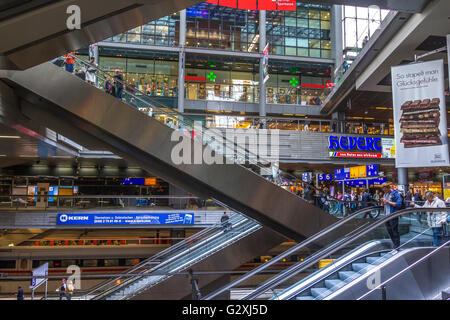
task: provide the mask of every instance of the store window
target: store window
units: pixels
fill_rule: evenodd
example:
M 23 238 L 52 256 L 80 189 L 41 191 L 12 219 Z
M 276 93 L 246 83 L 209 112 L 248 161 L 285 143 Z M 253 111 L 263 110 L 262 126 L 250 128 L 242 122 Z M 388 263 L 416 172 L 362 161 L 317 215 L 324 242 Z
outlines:
M 297 3 L 297 12 L 271 11 L 267 11 L 267 39 L 270 48 L 271 54 L 300 56 L 324 58 L 331 58 L 331 45 L 321 47 L 321 41 L 326 41 L 330 42 L 330 6 Z

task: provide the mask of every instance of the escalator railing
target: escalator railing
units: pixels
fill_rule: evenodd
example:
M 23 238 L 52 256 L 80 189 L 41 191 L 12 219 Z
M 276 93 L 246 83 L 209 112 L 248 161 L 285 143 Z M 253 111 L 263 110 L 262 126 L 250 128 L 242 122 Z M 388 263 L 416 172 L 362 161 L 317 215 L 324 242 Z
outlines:
M 326 259 L 332 261 L 326 268 L 335 273 L 339 273 L 339 260 L 347 253 L 372 240 L 387 239 L 391 238 L 387 226 L 391 229 L 397 222 L 401 227 L 409 229 L 401 235 L 402 243 L 397 248 L 394 244 L 389 251 L 389 256 L 383 257 L 372 257 L 371 263 L 365 262 L 361 262 L 355 265 L 352 264 L 353 270 L 346 274 L 342 273 L 342 277 L 343 283 L 316 288 L 318 290 L 311 292 L 313 299 L 322 299 L 328 297 L 336 290 L 356 279 L 363 274 L 371 270 L 378 264 L 398 253 L 398 250 L 416 247 L 433 245 L 434 237 L 432 232 L 436 232 L 433 227 L 426 223 L 421 222 L 419 228 L 416 222 L 420 213 L 425 213 L 430 220 L 433 215 L 438 216 L 443 213 L 448 213 L 450 208 L 412 208 L 398 211 L 390 215 L 383 216 L 379 219 L 341 237 L 329 245 L 311 255 L 304 260 L 284 270 L 259 286 L 251 293 L 242 299 L 247 300 L 253 300 L 268 294 L 266 292 L 278 292 L 272 299 L 292 299 L 297 297 L 303 293 L 302 282 L 309 278 L 298 279 L 300 273 L 304 271 L 311 266 L 318 265 L 319 261 Z M 408 232 L 414 224 L 415 227 L 414 232 Z
M 245 285 L 246 282 L 251 282 L 256 277 L 276 263 L 278 263 L 301 250 L 309 249 L 315 246 L 326 246 L 332 243 L 338 236 L 342 236 L 342 234 L 347 232 L 349 224 L 353 224 L 354 219 L 362 219 L 368 217 L 371 215 L 377 216 L 382 208 L 381 206 L 375 206 L 362 209 L 342 219 L 330 226 L 317 233 L 317 234 L 309 238 L 289 249 L 267 262 L 247 273 L 243 276 L 235 280 L 218 290 L 204 297 L 203 300 L 209 300 L 213 299 L 219 295 L 236 287 L 239 285 Z M 374 221 L 371 219 L 364 219 L 358 228 L 352 231 L 352 233 L 362 229 L 365 225 L 369 225 Z M 347 236 L 348 234 L 343 235 Z
M 185 270 L 190 266 L 242 238 L 261 228 L 259 224 L 240 215 L 235 215 L 226 223 L 229 225 L 219 224 L 210 228 L 205 229 L 199 233 L 179 243 L 144 261 L 126 272 L 127 274 L 132 273 L 139 273 L 139 275 L 131 277 L 125 275 L 111 280 L 98 286 L 89 292 L 84 298 L 99 299 L 109 298 L 116 294 L 118 299 L 126 299 L 129 295 L 134 295 L 147 288 L 158 283 L 179 272 Z M 135 286 L 129 292 L 125 291 L 132 286 Z M 159 273 L 155 276 L 151 273 Z
M 266 176 L 273 183 L 279 186 L 288 186 L 294 184 L 317 191 L 314 185 L 306 182 L 289 173 L 283 171 L 279 168 L 277 156 L 272 154 L 263 157 L 250 151 L 244 147 L 223 137 L 225 143 L 223 144 L 216 141 L 211 130 L 205 127 L 201 122 L 193 120 L 169 107 L 141 91 L 127 84 L 126 81 L 121 80 L 105 71 L 74 55 L 74 66 L 75 70 L 87 70 L 77 73 L 81 75 L 89 69 L 95 70 L 96 78 L 95 86 L 100 89 L 113 95 L 115 93 L 108 90 L 111 88 L 121 92 L 119 99 L 124 102 L 186 136 L 198 142 L 208 146 L 217 153 L 221 154 L 225 157 L 227 162 L 237 164 L 259 175 Z

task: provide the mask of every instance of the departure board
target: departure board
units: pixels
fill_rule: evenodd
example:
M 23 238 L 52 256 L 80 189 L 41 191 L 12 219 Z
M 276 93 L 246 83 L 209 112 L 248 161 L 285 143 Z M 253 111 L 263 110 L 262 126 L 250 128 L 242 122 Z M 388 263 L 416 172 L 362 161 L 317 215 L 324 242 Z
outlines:
M 378 165 L 376 164 L 372 164 L 374 165 L 369 165 L 365 166 L 367 167 L 366 171 L 367 173 L 367 177 L 377 177 L 378 175 Z
M 362 178 L 367 177 L 367 167 L 365 166 L 358 166 L 356 167 L 351 167 L 350 170 L 350 177 L 351 179 Z

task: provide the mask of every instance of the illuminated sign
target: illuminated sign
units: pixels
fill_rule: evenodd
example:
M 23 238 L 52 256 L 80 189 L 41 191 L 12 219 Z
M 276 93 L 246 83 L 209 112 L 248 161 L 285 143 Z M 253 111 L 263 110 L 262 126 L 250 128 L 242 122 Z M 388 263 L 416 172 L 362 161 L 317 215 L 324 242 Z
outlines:
M 132 212 L 122 213 L 96 213 L 58 213 L 57 218 L 57 224 L 60 225 L 133 225 L 178 224 L 194 224 L 194 213 L 136 213 Z
M 206 3 L 212 4 L 239 9 L 252 10 L 257 10 L 290 11 L 296 11 L 296 0 L 207 0 Z
M 381 138 L 367 137 L 354 137 L 340 136 L 342 137 L 334 136 L 329 136 L 329 150 L 336 150 L 340 149 L 347 150 L 352 150 L 357 149 L 361 151 L 382 151 Z M 380 156 L 381 159 L 381 153 Z
M 329 153 L 330 157 L 345 158 L 382 158 L 382 154 L 380 153 L 371 153 L 353 152 L 331 152 Z
M 367 176 L 366 166 L 358 166 L 356 167 L 351 167 L 350 170 L 350 177 L 351 179 L 356 178 L 362 178 Z
M 318 181 L 332 181 L 333 179 L 332 175 L 330 174 L 318 174 L 317 177 L 318 177 Z
M 312 88 L 319 89 L 330 88 L 335 86 L 335 84 L 330 82 L 331 81 L 327 81 L 326 84 L 327 85 L 308 84 L 302 84 L 302 87 L 305 88 Z
M 195 81 L 206 82 L 206 77 L 201 77 L 189 76 L 185 76 L 185 80 L 190 81 Z

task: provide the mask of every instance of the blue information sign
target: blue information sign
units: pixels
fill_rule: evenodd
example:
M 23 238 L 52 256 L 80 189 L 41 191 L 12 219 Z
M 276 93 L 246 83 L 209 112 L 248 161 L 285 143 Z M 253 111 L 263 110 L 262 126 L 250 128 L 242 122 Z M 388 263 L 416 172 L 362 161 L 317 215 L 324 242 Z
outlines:
M 333 178 L 332 174 L 318 174 L 318 181 L 332 181 L 333 179 Z
M 366 168 L 367 177 L 377 177 L 378 175 L 378 165 L 376 164 L 372 164 L 374 165 L 367 165 Z
M 58 213 L 57 218 L 57 224 L 60 225 L 143 225 L 150 224 L 148 225 L 165 224 L 194 224 L 194 213 L 134 213 L 129 213 Z
M 349 179 L 350 177 L 350 168 L 342 168 L 344 169 L 339 169 L 335 170 L 334 180 L 342 180 Z

